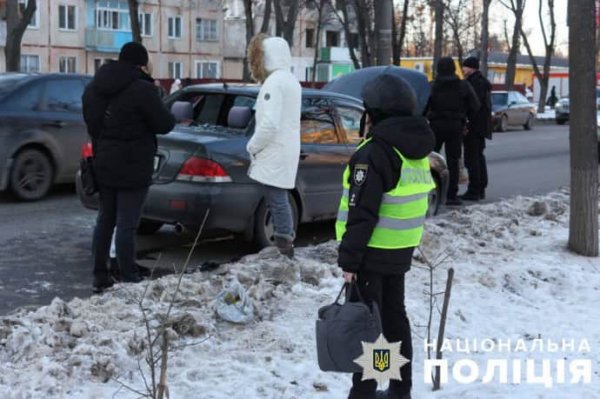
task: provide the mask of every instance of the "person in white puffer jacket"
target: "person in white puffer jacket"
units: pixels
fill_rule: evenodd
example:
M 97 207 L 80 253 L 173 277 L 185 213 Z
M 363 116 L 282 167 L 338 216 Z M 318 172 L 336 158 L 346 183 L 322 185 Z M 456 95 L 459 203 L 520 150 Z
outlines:
M 266 201 L 273 218 L 275 242 L 281 253 L 289 257 L 293 257 L 293 243 L 295 236 L 292 210 L 287 191 L 294 188 L 299 163 L 300 149 L 301 87 L 297 79 L 291 72 L 291 53 L 288 43 L 282 38 L 259 34 L 252 39 L 248 48 L 248 61 L 253 78 L 262 85 L 258 95 L 255 116 L 256 122 L 254 134 L 247 144 L 247 150 L 250 155 L 251 163 L 248 173 L 249 177 L 264 186 Z

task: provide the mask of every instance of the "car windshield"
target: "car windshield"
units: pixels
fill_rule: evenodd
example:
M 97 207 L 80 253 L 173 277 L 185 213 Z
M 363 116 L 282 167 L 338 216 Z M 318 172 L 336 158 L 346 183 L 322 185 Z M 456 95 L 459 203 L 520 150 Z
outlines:
M 26 80 L 29 76 L 25 74 L 0 74 L 0 95 L 4 95 L 9 92 L 14 88 L 20 83 Z
M 508 101 L 508 93 L 492 93 L 491 99 L 492 101 L 492 105 L 497 105 L 495 106 L 502 105 L 506 105 Z

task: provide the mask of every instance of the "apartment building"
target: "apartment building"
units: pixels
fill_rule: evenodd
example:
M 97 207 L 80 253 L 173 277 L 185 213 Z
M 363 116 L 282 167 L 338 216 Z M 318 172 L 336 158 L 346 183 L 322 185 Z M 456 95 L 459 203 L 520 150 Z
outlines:
M 147 47 L 154 70 L 154 75 L 159 78 L 214 78 L 241 79 L 246 46 L 245 15 L 242 0 L 139 0 L 139 19 L 143 44 Z M 30 72 L 56 72 L 93 74 L 105 60 L 117 59 L 119 50 L 124 43 L 132 40 L 128 0 L 37 0 L 37 9 L 22 39 L 21 71 Z M 293 71 L 300 80 L 310 80 L 314 62 L 317 25 L 314 9 L 303 9 L 296 22 L 293 48 Z M 323 23 L 322 36 L 319 47 L 328 48 L 323 52 L 319 49 L 317 54 L 320 61 L 323 54 L 341 54 L 342 63 L 349 65 L 350 61 L 341 47 L 345 47 L 347 41 L 340 23 L 330 19 Z M 258 29 L 262 21 L 264 3 L 259 1 L 255 11 L 255 25 Z M 331 69 L 331 60 L 325 59 L 325 65 L 319 65 L 319 80 L 328 80 L 331 76 L 323 72 L 327 68 Z M 0 46 L 4 47 L 6 39 L 6 21 L 0 21 Z M 275 13 L 272 12 L 270 24 L 270 33 L 275 34 Z M 0 49 L 0 72 L 5 70 L 4 52 Z M 18 0 L 24 6 L 27 0 Z

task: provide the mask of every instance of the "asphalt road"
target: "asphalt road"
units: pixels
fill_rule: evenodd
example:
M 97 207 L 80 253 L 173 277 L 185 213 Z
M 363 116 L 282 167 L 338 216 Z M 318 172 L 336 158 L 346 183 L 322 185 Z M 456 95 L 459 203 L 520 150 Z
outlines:
M 17 203 L 4 193 L 0 195 L 0 315 L 4 315 L 19 307 L 48 304 L 56 295 L 68 300 L 74 297 L 85 297 L 91 295 L 91 265 L 90 246 L 95 213 L 83 208 L 76 197 L 73 186 L 67 185 L 55 189 L 47 199 L 33 203 Z M 526 195 L 550 192 L 569 183 L 568 126 L 558 126 L 551 124 L 539 124 L 531 132 L 513 131 L 495 134 L 494 139 L 488 143 L 487 153 L 490 182 L 486 203 L 515 195 Z M 149 267 L 156 265 L 163 270 L 181 267 L 190 249 L 194 237 L 190 234 L 177 234 L 171 227 L 164 227 L 155 236 L 138 238 L 138 247 L 142 264 Z M 208 261 L 221 262 L 233 260 L 254 251 L 252 245 L 238 240 L 227 239 L 205 242 L 195 248 L 190 265 L 193 269 Z M 332 239 L 333 233 L 333 222 L 323 222 L 300 227 L 298 245 L 308 245 Z

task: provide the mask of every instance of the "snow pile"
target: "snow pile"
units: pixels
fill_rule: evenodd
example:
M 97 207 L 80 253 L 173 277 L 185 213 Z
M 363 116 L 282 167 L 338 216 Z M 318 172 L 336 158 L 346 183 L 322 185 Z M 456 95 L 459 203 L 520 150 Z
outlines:
M 446 259 L 435 271 L 434 292 L 443 291 L 447 267 L 453 266 L 455 274 L 446 332 L 448 339 L 542 340 L 588 339 L 592 352 L 574 355 L 592 360 L 593 375 L 591 384 L 563 384 L 548 388 L 538 384 L 482 384 L 480 380 L 465 386 L 451 380 L 436 394 L 424 382 L 424 340 L 428 315 L 429 274 L 419 252 L 411 272 L 407 274 L 406 304 L 413 326 L 413 358 L 414 398 L 599 398 L 600 328 L 597 307 L 600 283 L 600 261 L 569 254 L 565 248 L 568 230 L 568 195 L 561 192 L 537 198 L 516 198 L 508 202 L 466 207 L 428 222 L 421 252 L 431 261 Z M 169 355 L 168 382 L 171 398 L 296 398 L 345 398 L 350 385 L 349 375 L 319 372 L 317 365 L 314 338 L 314 322 L 318 308 L 331 302 L 341 286 L 340 270 L 336 266 L 336 243 L 331 242 L 314 247 L 298 249 L 296 261 L 287 260 L 270 249 L 210 272 L 185 275 L 170 315 L 168 334 L 172 346 Z M 31 313 L 20 312 L 0 321 L 0 398 L 129 398 L 140 397 L 122 385 L 144 392 L 144 379 L 150 377 L 144 358 L 147 350 L 144 312 L 153 328 L 166 316 L 177 281 L 175 275 L 136 285 L 120 285 L 103 295 L 67 303 L 59 299 Z M 215 315 L 214 302 L 221 290 L 239 281 L 255 304 L 255 321 L 244 325 L 224 322 Z M 487 360 L 513 354 L 476 352 L 470 354 L 444 353 L 450 364 L 466 356 L 480 365 L 482 377 Z M 513 355 L 537 359 L 572 357 L 573 353 L 535 353 Z
M 537 120 L 550 121 L 555 119 L 555 109 L 552 108 L 547 106 L 544 113 L 539 113 L 535 116 Z

